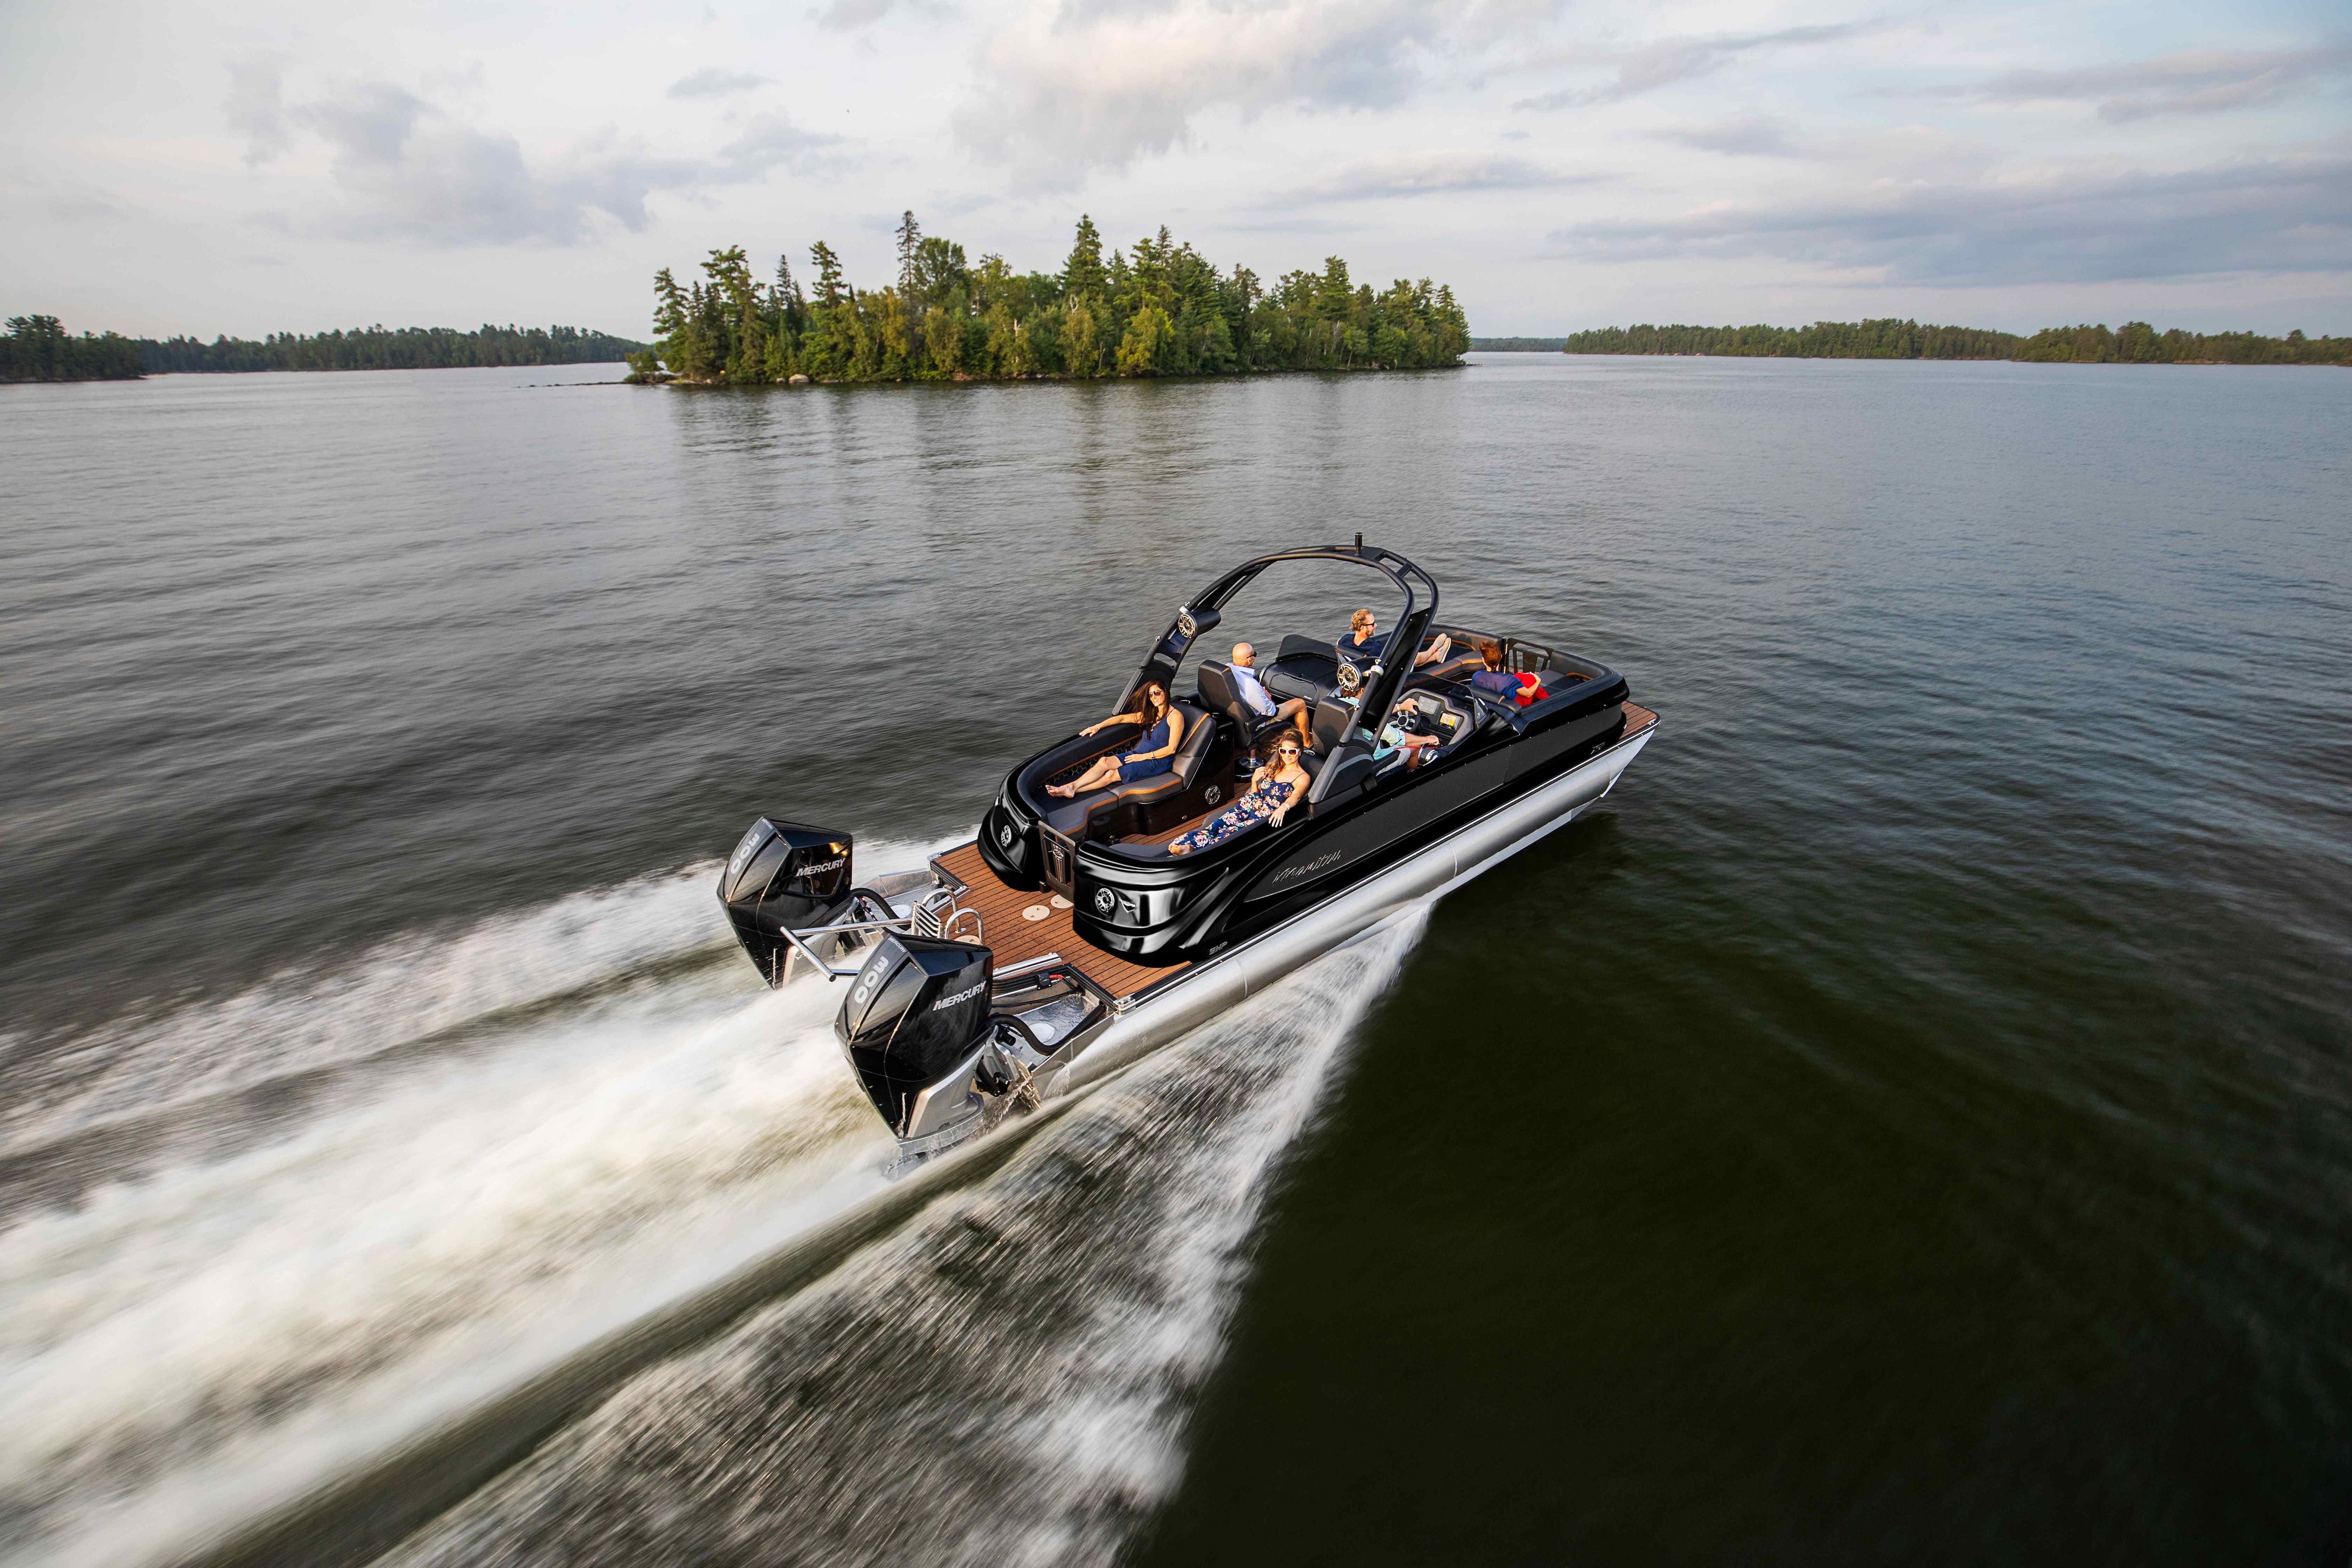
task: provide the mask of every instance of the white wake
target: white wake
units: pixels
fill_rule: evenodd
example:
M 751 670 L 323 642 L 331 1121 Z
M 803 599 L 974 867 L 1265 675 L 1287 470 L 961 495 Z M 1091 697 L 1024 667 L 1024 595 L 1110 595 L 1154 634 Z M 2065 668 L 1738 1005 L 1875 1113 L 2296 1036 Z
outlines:
M 1109 1562 L 1181 1479 L 1187 1428 L 1202 1386 L 1219 1360 L 1267 1197 L 1288 1152 L 1333 1085 L 1345 1042 L 1417 939 L 1426 910 L 1417 908 L 1289 978 L 1111 1082 L 1035 1138 L 987 1183 L 945 1195 L 818 1288 L 753 1316 L 709 1347 L 642 1373 L 537 1455 L 392 1555 L 389 1563 L 425 1565 L 633 1563 L 648 1560 L 904 1564 L 1091 1564 Z
M 890 1141 L 846 1072 L 829 1028 L 838 994 L 810 984 L 770 994 L 738 959 L 712 896 L 716 865 L 573 897 L 443 940 L 394 942 L 336 975 L 283 977 L 247 995 L 149 1020 L 85 1045 L 103 1063 L 75 1091 L 11 1118 L 8 1142 L 27 1163 L 110 1124 L 334 1068 L 341 1075 L 232 1136 L 130 1151 L 57 1203 L 19 1203 L 0 1238 L 0 1552 L 70 1560 L 124 1555 L 254 1511 L 457 1410 L 851 1205 L 880 1185 Z M 877 870 L 919 863 L 919 848 L 887 846 L 860 854 Z

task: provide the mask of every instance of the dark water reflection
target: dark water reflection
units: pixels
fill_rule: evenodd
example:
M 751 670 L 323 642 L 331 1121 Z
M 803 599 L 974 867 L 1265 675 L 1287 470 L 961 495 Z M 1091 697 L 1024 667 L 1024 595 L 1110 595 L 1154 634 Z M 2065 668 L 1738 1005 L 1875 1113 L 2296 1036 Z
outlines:
M 1433 569 L 1451 614 L 1544 631 L 1621 667 L 1667 726 L 1604 814 L 1449 900 L 1362 1038 L 1344 1093 L 1276 1195 L 1231 1345 L 1197 1415 L 1183 1485 L 1134 1546 L 1145 1560 L 2340 1560 L 2352 1543 L 2352 1286 L 2340 1237 L 2352 1186 L 2352 380 L 2326 371 L 1582 360 L 1525 355 L 1453 374 L 1218 384 L 700 395 L 516 385 L 551 374 L 192 379 L 0 395 L 0 646 L 9 784 L 0 803 L 0 972 L 15 1036 L 0 1080 L 21 1110 L 72 1092 L 110 1021 L 720 852 L 751 813 L 773 808 L 908 839 L 966 825 L 1006 763 L 1105 701 L 1171 605 L 1235 556 L 1360 530 Z

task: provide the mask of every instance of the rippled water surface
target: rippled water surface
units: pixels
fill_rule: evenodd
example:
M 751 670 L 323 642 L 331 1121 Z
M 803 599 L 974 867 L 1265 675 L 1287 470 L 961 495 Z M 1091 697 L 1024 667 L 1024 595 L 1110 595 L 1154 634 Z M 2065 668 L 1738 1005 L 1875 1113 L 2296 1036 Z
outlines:
M 852 827 L 869 872 L 966 835 L 1004 767 L 1105 704 L 1175 605 L 1238 557 L 1364 531 L 1434 572 L 1449 618 L 1504 625 L 1610 661 L 1665 724 L 1603 809 L 1411 921 L 1329 957 L 1116 1084 L 807 1288 L 657 1362 L 393 1552 L 400 1563 L 2345 1561 L 2352 1509 L 2352 378 L 2332 371 L 1486 357 L 1461 372 L 1193 384 L 691 393 L 593 384 L 611 369 L 196 378 L 0 393 L 0 1557 L 153 1561 L 317 1487 L 871 1195 L 887 1142 L 839 1062 L 822 992 L 762 993 L 709 897 L 715 859 L 759 810 Z

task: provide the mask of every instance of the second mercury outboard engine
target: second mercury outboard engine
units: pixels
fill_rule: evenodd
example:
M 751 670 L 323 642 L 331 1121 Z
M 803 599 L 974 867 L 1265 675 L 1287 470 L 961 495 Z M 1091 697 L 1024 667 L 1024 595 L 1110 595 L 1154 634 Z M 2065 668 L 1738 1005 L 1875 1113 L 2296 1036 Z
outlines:
M 782 978 L 791 946 L 779 933 L 783 929 L 804 930 L 834 920 L 853 895 L 853 836 L 762 816 L 740 839 L 720 878 L 718 893 L 744 951 L 772 986 Z
M 989 1048 L 987 1034 L 993 957 L 987 947 L 908 933 L 884 936 L 854 981 L 835 1027 L 858 1079 L 885 1121 L 901 1139 L 916 1140 L 946 1130 L 980 1112 L 972 1079 Z

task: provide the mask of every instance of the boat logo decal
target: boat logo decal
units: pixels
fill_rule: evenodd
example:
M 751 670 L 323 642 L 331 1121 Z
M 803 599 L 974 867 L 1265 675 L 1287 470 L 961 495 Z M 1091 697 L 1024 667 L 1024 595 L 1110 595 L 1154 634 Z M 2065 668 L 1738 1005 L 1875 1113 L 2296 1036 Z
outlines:
M 1213 805 L 1219 803 L 1223 795 L 1222 787 L 1212 784 L 1204 793 L 1204 800 L 1207 805 Z
M 1117 895 L 1109 888 L 1104 888 L 1097 890 L 1094 901 L 1098 911 L 1105 914 L 1109 913 L 1117 907 Z
M 1276 874 L 1267 884 L 1268 888 L 1277 887 L 1287 881 L 1312 875 L 1334 865 L 1343 858 L 1344 851 L 1335 850 L 1311 861 L 1292 866 Z
M 802 868 L 801 876 L 813 876 L 840 868 L 845 862 L 840 858 L 828 862 L 808 866 Z
M 728 869 L 728 879 L 730 882 L 740 875 L 754 853 L 765 842 L 767 824 L 763 820 L 747 832 L 738 846 L 730 860 Z
M 978 994 L 986 987 L 987 982 L 983 981 L 963 991 L 948 995 L 934 1004 L 930 1011 L 941 1011 L 966 1001 Z
M 1009 848 L 1013 842 L 1014 835 L 1013 829 L 1009 823 L 1001 823 L 998 831 L 999 845 Z

